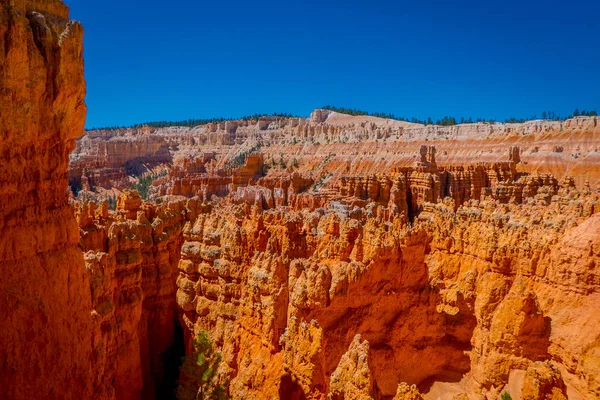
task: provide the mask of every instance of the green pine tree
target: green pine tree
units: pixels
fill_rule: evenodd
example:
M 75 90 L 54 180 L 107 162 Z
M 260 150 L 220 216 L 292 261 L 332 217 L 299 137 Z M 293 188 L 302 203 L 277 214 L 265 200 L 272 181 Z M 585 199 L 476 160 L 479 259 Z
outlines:
M 216 381 L 216 374 L 223 355 L 219 352 L 215 352 L 214 347 L 209 335 L 206 331 L 202 331 L 199 335 L 193 342 L 193 349 L 192 353 L 183 358 L 183 363 L 181 369 L 181 377 L 178 384 L 177 395 L 177 400 L 227 400 L 230 398 L 224 385 L 219 385 Z
M 107 198 L 108 208 L 110 210 L 116 210 L 117 200 L 115 196 L 110 196 Z
M 500 398 L 502 400 L 512 400 L 512 398 L 510 394 L 507 392 L 505 391 L 501 393 Z

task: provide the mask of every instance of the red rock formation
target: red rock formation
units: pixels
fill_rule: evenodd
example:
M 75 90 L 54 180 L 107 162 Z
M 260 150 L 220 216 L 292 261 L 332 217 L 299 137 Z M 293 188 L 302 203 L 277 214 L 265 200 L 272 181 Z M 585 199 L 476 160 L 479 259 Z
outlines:
M 351 343 L 347 352 L 343 354 L 337 367 L 331 375 L 330 392 L 329 398 L 333 400 L 353 399 L 362 400 L 371 400 L 374 398 L 370 395 L 374 392 L 374 384 L 369 364 L 369 344 L 366 340 L 361 343 L 361 336 L 357 334 Z
M 79 240 L 78 230 L 67 196 L 67 175 L 68 155 L 75 146 L 75 138 L 83 132 L 86 111 L 82 53 L 83 30 L 80 24 L 69 20 L 68 8 L 59 0 L 17 0 L 2 2 L 0 9 L 0 145 L 0 266 L 2 273 L 0 288 L 0 396 L 9 399 L 28 399 L 32 397 L 50 399 L 105 398 L 93 389 L 101 377 L 96 373 L 91 334 L 92 330 L 90 284 L 85 270 L 81 251 L 76 247 Z
M 122 399 L 151 398 L 160 391 L 165 373 L 162 358 L 174 341 L 175 314 L 182 325 L 188 350 L 193 335 L 205 329 L 224 355 L 219 375 L 235 399 L 420 398 L 438 381 L 460 385 L 464 396 L 484 393 L 493 398 L 505 387 L 513 370 L 525 371 L 520 390 L 524 399 L 564 399 L 568 389 L 586 398 L 600 397 L 600 318 L 597 308 L 600 286 L 600 195 L 597 191 L 597 117 L 577 118 L 562 122 L 534 121 L 522 124 L 476 124 L 451 127 L 425 126 L 370 117 L 352 117 L 318 109 L 308 120 L 267 117 L 188 128 L 141 128 L 90 133 L 78 142 L 70 176 L 92 191 L 102 186 L 111 190 L 127 174 L 162 164 L 170 174 L 155 182 L 158 194 L 182 194 L 189 198 L 161 197 L 162 204 L 143 203 L 139 195 L 125 191 L 112 213 L 105 204 L 77 204 L 75 220 L 67 198 L 67 156 L 83 126 L 85 108 L 80 25 L 68 21 L 68 9 L 58 0 L 12 0 L 0 9 L 0 84 L 1 108 L 0 245 L 0 311 L 4 328 L 0 332 L 0 387 L 7 398 L 75 398 Z M 281 160 L 265 175 L 265 158 Z M 246 162 L 240 168 L 230 167 L 243 158 Z
M 170 179 L 160 185 L 159 189 L 159 193 L 166 194 L 188 196 L 186 197 L 200 196 L 204 202 L 211 200 L 212 196 L 225 196 L 231 192 L 235 192 L 240 186 L 244 187 L 251 183 L 262 175 L 263 167 L 263 157 L 259 154 L 251 154 L 246 157 L 243 165 L 238 168 L 219 169 L 215 171 L 208 172 L 203 168 L 203 172 L 197 172 L 194 164 L 189 168 L 190 163 L 186 161 L 183 164 L 189 167 L 184 169 L 178 167 L 170 173 Z
M 106 189 L 110 189 L 114 187 L 125 187 L 128 183 L 126 179 L 127 175 L 125 168 L 112 168 L 90 169 L 84 168 L 77 179 L 70 179 L 70 184 L 74 187 L 80 185 L 83 190 L 91 191 L 98 187 Z
M 252 149 L 260 149 L 266 159 L 283 157 L 287 163 L 296 158 L 298 172 L 306 174 L 324 172 L 336 175 L 374 175 L 413 165 L 421 146 L 425 146 L 424 161 L 433 156 L 433 162 L 448 168 L 458 168 L 483 162 L 490 165 L 503 158 L 507 148 L 512 148 L 508 164 L 494 168 L 499 175 L 489 174 L 488 179 L 493 183 L 519 172 L 553 174 L 559 179 L 572 175 L 580 187 L 587 180 L 594 186 L 600 184 L 598 167 L 598 117 L 579 117 L 564 121 L 532 121 L 516 124 L 464 124 L 447 127 L 418 124 L 365 116 L 350 116 L 324 110 L 316 110 L 308 119 L 269 117 L 251 120 L 230 121 L 189 128 L 180 127 L 154 128 L 143 127 L 89 132 L 79 141 L 71 163 L 71 178 L 75 187 L 85 167 L 104 182 L 102 168 L 124 168 L 128 171 L 139 170 L 141 164 L 152 166 L 158 163 L 175 164 L 184 159 L 200 159 L 204 153 L 213 154 L 217 164 L 221 167 Z M 457 176 L 455 189 L 468 190 L 470 183 L 464 183 L 464 177 Z M 428 153 L 427 147 L 435 144 L 437 154 Z M 479 176 L 474 178 L 473 190 L 477 190 Z M 325 165 L 321 163 L 325 154 L 331 156 Z M 427 178 L 416 176 L 416 182 Z M 511 165 L 518 165 L 518 169 L 511 169 Z M 458 199 L 460 194 L 451 194 Z
M 259 154 L 251 154 L 246 157 L 244 164 L 238 169 L 234 171 L 233 176 L 233 185 L 247 184 L 249 180 L 255 180 L 262 175 L 263 160 L 263 156 Z
M 155 206 L 149 203 L 142 204 L 138 193 L 125 191 L 118 199 L 116 212 L 109 212 L 105 202 L 98 209 L 94 203 L 77 204 L 76 212 L 81 231 L 81 243 L 91 284 L 93 308 L 92 314 L 95 322 L 94 347 L 97 351 L 104 384 L 103 392 L 109 394 L 114 392 L 114 397 L 120 399 L 153 398 L 165 377 L 163 354 L 174 344 L 174 322 L 176 318 L 175 282 L 182 240 L 182 228 L 186 218 L 186 199 L 174 199 L 160 206 Z
M 521 394 L 521 399 L 526 400 L 567 400 L 566 387 L 562 379 L 560 372 L 549 362 L 536 362 L 527 369 L 524 380 L 523 387 Z
M 230 198 L 237 206 L 222 204 L 204 212 L 185 231 L 177 298 L 188 332 L 209 331 L 222 349 L 226 363 L 222 373 L 232 377 L 230 389 L 235 398 L 267 397 L 275 393 L 300 398 L 344 392 L 329 381 L 356 333 L 370 342 L 369 371 L 375 389 L 365 394 L 375 398 L 392 397 L 398 392 L 398 383 L 416 384 L 426 392 L 433 381 L 458 381 L 467 373 L 475 384 L 469 391 L 496 390 L 505 384 L 512 369 L 526 369 L 531 362 L 570 355 L 580 359 L 599 332 L 596 328 L 566 351 L 563 346 L 570 328 L 563 322 L 552 323 L 568 306 L 549 302 L 549 293 L 563 297 L 569 292 L 547 281 L 548 272 L 538 269 L 543 265 L 555 265 L 549 249 L 568 248 L 556 242 L 575 224 L 589 224 L 598 204 L 599 194 L 584 194 L 569 187 L 552 187 L 555 194 L 550 199 L 539 198 L 539 188 L 519 203 L 502 204 L 503 199 L 469 200 L 456 209 L 452 200 L 436 204 L 426 203 L 411 229 L 399 217 L 386 222 L 383 214 L 338 203 L 335 192 L 325 197 L 324 210 L 303 209 L 298 212 L 272 205 L 267 211 L 252 198 Z M 594 364 L 568 364 L 570 384 L 583 393 L 594 393 Z M 594 290 L 573 297 L 574 304 L 584 308 L 594 297 Z M 354 190 L 358 182 L 368 189 L 363 180 L 345 178 L 340 190 Z M 379 184 L 370 192 L 374 202 L 379 200 Z M 269 188 L 249 186 L 267 194 Z M 596 278 L 582 278 L 591 283 Z
M 408 215 L 407 194 L 407 183 L 404 175 L 388 176 L 384 174 L 379 176 L 370 176 L 366 177 L 356 176 L 343 176 L 340 180 L 339 191 L 342 197 L 341 201 L 345 202 L 350 198 L 357 198 L 375 202 L 395 209 L 398 214 Z M 367 203 L 359 203 L 363 206 Z
M 322 331 L 315 319 L 309 323 L 303 322 L 299 323 L 297 319 L 292 316 L 284 333 L 280 338 L 280 343 L 283 347 L 284 357 L 283 373 L 279 389 L 279 398 L 287 398 L 302 399 L 308 397 L 315 399 L 325 399 L 326 389 L 323 350 L 321 345 L 322 339 Z
M 423 397 L 415 386 L 410 386 L 404 382 L 403 382 L 398 385 L 397 393 L 392 400 L 423 400 Z

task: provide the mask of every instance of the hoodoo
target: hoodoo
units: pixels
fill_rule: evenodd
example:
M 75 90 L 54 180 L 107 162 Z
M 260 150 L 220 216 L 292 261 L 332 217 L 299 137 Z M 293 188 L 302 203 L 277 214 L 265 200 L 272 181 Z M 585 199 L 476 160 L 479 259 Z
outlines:
M 106 265 L 102 273 L 113 276 L 108 298 L 119 299 L 134 289 L 137 294 L 130 302 L 110 305 L 105 324 L 124 313 L 132 341 L 121 344 L 157 360 L 173 341 L 171 333 L 148 348 L 141 345 L 153 336 L 149 325 L 135 323 L 159 318 L 164 323 L 156 332 L 173 332 L 171 315 L 177 314 L 189 350 L 193 336 L 206 330 L 224 357 L 218 373 L 234 398 L 454 398 L 473 398 L 479 392 L 491 398 L 508 389 L 517 398 L 543 398 L 548 395 L 592 398 L 598 395 L 596 361 L 600 324 L 592 305 L 597 301 L 600 192 L 591 183 L 599 180 L 592 168 L 582 176 L 554 175 L 536 156 L 553 153 L 556 142 L 568 134 L 571 146 L 593 159 L 599 130 L 595 116 L 562 121 L 491 126 L 494 138 L 477 136 L 484 125 L 436 129 L 432 138 L 430 128 L 372 117 L 354 117 L 328 112 L 310 120 L 278 118 L 234 121 L 226 126 L 210 125 L 193 128 L 151 128 L 87 132 L 71 159 L 72 187 L 78 188 L 76 206 L 82 237 L 87 263 Z M 113 163 L 110 153 L 96 149 L 143 149 L 149 138 L 162 144 Z M 352 141 L 326 144 L 318 132 L 333 131 Z M 574 170 L 584 161 L 558 155 L 564 171 Z M 117 196 L 115 212 L 86 201 L 109 199 Z M 394 127 L 382 143 L 369 131 Z M 84 185 L 76 185 L 81 170 L 95 177 Z M 141 172 L 127 170 L 133 161 Z M 126 273 L 127 282 L 113 278 Z M 144 199 L 128 187 L 143 191 Z M 122 373 L 114 369 L 116 383 Z M 118 180 L 109 176 L 119 169 Z
M 219 363 L 212 381 L 234 399 L 391 400 L 449 400 L 513 398 L 525 400 L 600 399 L 600 119 L 592 114 L 563 119 L 505 123 L 423 124 L 317 108 L 308 118 L 272 115 L 186 124 L 149 124 L 84 132 L 86 113 L 81 24 L 69 20 L 69 9 L 59 0 L 1 0 L 0 23 L 0 399 L 173 399 L 182 355 L 192 353 L 195 337 L 209 338 Z

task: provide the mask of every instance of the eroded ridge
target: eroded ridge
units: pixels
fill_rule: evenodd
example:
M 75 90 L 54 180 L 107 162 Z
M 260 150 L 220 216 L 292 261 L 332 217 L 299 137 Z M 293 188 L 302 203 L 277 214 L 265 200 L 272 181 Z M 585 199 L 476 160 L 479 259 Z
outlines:
M 578 188 L 573 179 L 520 171 L 521 150 L 514 146 L 506 149 L 504 161 L 456 166 L 438 164 L 435 147 L 423 145 L 412 167 L 396 167 L 378 174 L 333 176 L 321 187 L 313 177 L 293 169 L 264 170 L 265 154 L 248 155 L 243 166 L 224 169 L 199 168 L 195 163 L 179 164 L 153 183 L 162 205 L 143 202 L 135 192 L 125 191 L 119 198 L 115 212 L 89 205 L 77 205 L 84 249 L 96 249 L 85 254 L 89 270 L 102 257 L 116 260 L 116 266 L 106 269 L 112 278 L 111 298 L 126 299 L 120 292 L 137 291 L 136 304 L 175 300 L 188 345 L 192 335 L 207 330 L 225 357 L 220 372 L 222 380 L 230 379 L 230 391 L 234 398 L 418 398 L 449 390 L 461 399 L 483 391 L 493 398 L 506 388 L 523 393 L 524 398 L 542 398 L 549 393 L 566 397 L 567 391 L 590 397 L 598 395 L 596 357 L 600 325 L 594 307 L 600 286 L 598 263 L 600 252 L 600 192 L 587 184 Z M 115 301 L 107 313 L 100 313 L 106 326 L 127 308 Z M 95 244 L 94 234 L 103 237 L 109 248 Z M 132 277 L 129 283 L 118 279 L 119 274 Z M 167 251 L 154 248 L 164 240 Z M 142 307 L 150 319 L 153 307 Z M 140 320 L 140 311 L 127 319 Z M 114 342 L 109 331 L 105 340 Z
M 428 126 L 371 117 L 353 117 L 318 108 L 309 118 L 264 117 L 198 126 L 104 130 L 83 133 L 85 114 L 81 24 L 69 20 L 69 9 L 59 0 L 4 0 L 0 9 L 0 196 L 0 396 L 12 399 L 150 399 L 168 395 L 174 367 L 165 361 L 180 338 L 189 351 L 193 336 L 207 330 L 224 357 L 217 375 L 235 399 L 398 399 L 495 399 L 503 389 L 524 400 L 600 398 L 600 218 L 598 117 L 578 117 L 563 121 L 533 121 L 517 124 L 464 124 L 450 127 Z

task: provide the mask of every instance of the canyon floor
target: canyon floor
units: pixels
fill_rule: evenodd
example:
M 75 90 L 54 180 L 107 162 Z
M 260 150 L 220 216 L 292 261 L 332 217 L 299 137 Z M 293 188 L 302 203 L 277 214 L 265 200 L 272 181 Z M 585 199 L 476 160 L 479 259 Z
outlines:
M 69 20 L 68 8 L 59 0 L 13 0 L 0 9 L 0 127 L 0 269 L 0 399 L 171 399 L 181 356 L 190 351 L 193 337 L 206 330 L 224 357 L 217 374 L 234 399 L 306 399 L 443 400 L 496 399 L 505 391 L 515 400 L 600 399 L 600 118 L 578 117 L 562 121 L 539 120 L 513 124 L 479 123 L 450 126 L 424 125 L 366 116 L 351 116 L 317 108 L 308 118 L 263 117 L 186 127 L 102 129 L 84 132 L 86 107 L 81 24 Z

